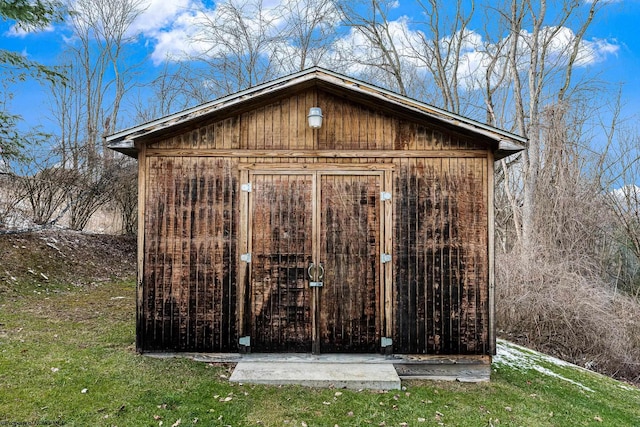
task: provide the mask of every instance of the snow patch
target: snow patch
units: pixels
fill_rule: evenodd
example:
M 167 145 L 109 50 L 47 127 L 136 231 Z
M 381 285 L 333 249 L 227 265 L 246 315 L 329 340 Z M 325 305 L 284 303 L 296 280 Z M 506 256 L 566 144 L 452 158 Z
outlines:
M 539 353 L 521 346 L 501 340 L 497 341 L 497 354 L 493 359 L 493 363 L 498 364 L 520 370 L 534 370 L 548 376 L 554 377 L 573 384 L 586 391 L 594 393 L 594 390 L 578 382 L 563 376 L 541 365 L 542 361 L 560 367 L 570 367 L 574 369 L 585 370 L 578 366 L 545 354 Z

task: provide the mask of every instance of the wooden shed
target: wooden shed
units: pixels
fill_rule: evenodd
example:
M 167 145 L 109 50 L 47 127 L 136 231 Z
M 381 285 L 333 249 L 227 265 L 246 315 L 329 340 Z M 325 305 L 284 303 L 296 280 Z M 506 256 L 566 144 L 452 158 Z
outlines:
M 313 68 L 108 136 L 109 147 L 139 159 L 139 226 L 137 316 L 137 351 L 372 353 L 455 355 L 488 355 L 495 354 L 493 244 L 493 187 L 494 161 L 524 148 L 524 138 L 324 69 Z M 309 127 L 309 116 L 323 116 L 320 127 Z

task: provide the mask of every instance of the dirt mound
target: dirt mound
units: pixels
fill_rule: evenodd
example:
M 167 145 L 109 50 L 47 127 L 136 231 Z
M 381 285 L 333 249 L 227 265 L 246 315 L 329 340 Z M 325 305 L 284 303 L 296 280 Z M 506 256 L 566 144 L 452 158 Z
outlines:
M 111 280 L 122 280 L 134 278 L 136 269 L 136 237 L 98 234 L 89 234 L 65 230 L 47 230 L 45 231 L 4 235 L 0 235 L 0 290 L 14 289 L 17 284 L 43 286 L 69 285 L 80 286 L 94 284 Z

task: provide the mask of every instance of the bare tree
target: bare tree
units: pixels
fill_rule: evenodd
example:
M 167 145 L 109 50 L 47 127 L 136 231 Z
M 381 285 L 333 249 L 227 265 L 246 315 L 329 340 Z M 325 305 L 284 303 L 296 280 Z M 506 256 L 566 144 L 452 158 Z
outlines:
M 194 93 L 198 93 L 197 84 L 191 76 L 191 70 L 188 64 L 165 62 L 157 77 L 149 83 L 142 86 L 142 90 L 138 94 L 138 99 L 133 102 L 133 107 L 136 112 L 136 122 L 147 122 L 160 117 L 179 111 L 208 100 L 203 96 L 194 97 Z
M 360 36 L 363 40 L 350 49 L 346 46 L 340 46 L 345 50 L 342 60 L 363 68 L 360 72 L 373 81 L 381 81 L 385 85 L 403 95 L 408 95 L 405 79 L 408 75 L 402 56 L 401 32 L 397 26 L 398 22 L 392 22 L 389 17 L 389 12 L 395 5 L 395 0 L 365 0 L 351 1 L 343 0 L 338 3 L 344 24 L 353 31 L 353 40 L 358 40 Z
M 114 173 L 111 185 L 113 189 L 113 195 L 112 200 L 120 214 L 122 222 L 122 233 L 129 235 L 135 235 L 137 228 L 137 197 L 138 193 L 137 182 L 137 165 L 135 161 L 129 159 L 119 163 L 114 169 Z
M 640 298 L 640 188 L 637 183 L 640 179 L 640 133 L 634 124 L 625 124 L 621 117 L 622 104 L 619 96 L 612 107 L 611 116 L 608 124 L 602 123 L 602 132 L 607 137 L 597 169 L 602 190 L 604 202 L 612 214 L 611 242 L 605 248 L 607 252 L 603 256 L 603 264 L 616 289 L 620 288 Z
M 125 61 L 124 47 L 130 36 L 128 32 L 130 26 L 142 11 L 142 0 L 76 0 L 69 6 L 73 13 L 70 16 L 70 23 L 73 30 L 76 43 L 70 46 L 70 54 L 73 58 L 73 66 L 81 70 L 84 81 L 82 86 L 74 86 L 73 90 L 83 90 L 82 107 L 85 125 L 81 136 L 86 142 L 89 164 L 93 163 L 98 155 L 98 146 L 105 159 L 111 158 L 112 153 L 103 146 L 103 135 L 112 133 L 117 125 L 121 101 L 131 81 L 131 71 Z
M 339 12 L 336 8 L 333 0 L 288 0 L 283 3 L 281 13 L 283 24 L 282 36 L 277 57 L 282 62 L 281 69 L 286 73 L 303 70 L 311 66 L 320 65 L 323 60 L 328 60 L 327 56 L 338 35 L 337 28 L 339 24 Z
M 211 47 L 196 59 L 200 60 L 204 66 L 199 68 L 202 74 L 198 77 L 200 83 L 206 85 L 213 95 L 217 96 L 232 93 L 266 81 L 276 76 L 278 71 L 274 57 L 276 51 L 275 46 L 280 37 L 276 24 L 280 18 L 279 11 L 275 9 L 265 9 L 261 0 L 253 0 L 242 2 L 233 0 L 216 5 L 215 13 L 203 13 L 198 35 L 195 39 L 198 43 L 207 44 Z
M 469 24 L 474 15 L 475 8 L 474 3 L 457 0 L 452 15 L 442 17 L 443 11 L 450 10 L 451 4 L 446 5 L 439 0 L 419 0 L 421 15 L 425 17 L 426 21 L 415 20 L 415 23 L 423 30 L 416 33 L 419 42 L 410 44 L 410 57 L 418 66 L 427 70 L 440 96 L 432 101 L 447 110 L 459 113 L 461 106 L 460 96 L 462 80 L 463 50 L 473 43 L 474 34 L 469 29 Z M 474 70 L 465 70 L 473 74 Z M 467 11 L 464 5 L 468 5 Z M 472 46 L 476 49 L 480 46 Z
M 114 154 L 104 146 L 104 135 L 113 132 L 116 127 L 123 98 L 131 86 L 132 68 L 126 55 L 125 47 L 130 40 L 129 28 L 141 12 L 139 0 L 79 0 L 69 4 L 72 13 L 69 21 L 74 35 L 67 51 L 62 58 L 66 65 L 64 69 L 67 84 L 52 86 L 51 104 L 53 112 L 53 119 L 59 128 L 58 143 L 55 149 L 60 158 L 55 170 L 63 170 L 64 179 L 57 183 L 61 192 L 66 196 L 66 206 L 63 210 L 69 214 L 71 228 L 80 230 L 84 228 L 93 213 L 109 199 L 111 189 L 109 182 Z
M 535 238 L 536 194 L 538 189 L 538 178 L 544 165 L 543 158 L 544 142 L 542 138 L 542 120 L 541 111 L 546 102 L 552 101 L 562 104 L 573 84 L 572 77 L 583 42 L 586 31 L 591 24 L 601 2 L 597 0 L 591 2 L 587 16 L 582 17 L 578 9 L 583 6 L 578 2 L 567 0 L 559 5 L 554 4 L 557 14 L 552 17 L 545 0 L 534 2 L 528 0 L 512 0 L 509 14 L 506 18 L 510 29 L 510 52 L 509 56 L 510 76 L 513 81 L 513 96 L 516 128 L 519 133 L 529 138 L 529 144 L 522 157 L 523 189 L 522 216 L 522 241 L 525 248 L 531 248 Z M 558 40 L 561 34 L 566 31 L 569 22 L 579 29 L 573 33 L 572 41 L 559 49 Z M 528 256 L 529 249 L 523 255 Z M 532 31 L 527 31 L 529 24 Z

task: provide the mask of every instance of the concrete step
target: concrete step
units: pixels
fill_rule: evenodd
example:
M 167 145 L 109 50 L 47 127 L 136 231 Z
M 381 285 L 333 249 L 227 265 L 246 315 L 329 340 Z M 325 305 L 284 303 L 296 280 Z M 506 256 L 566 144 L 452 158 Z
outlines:
M 392 390 L 401 388 L 401 381 L 395 369 L 391 363 L 338 363 L 322 362 L 306 363 L 302 362 L 250 361 L 240 361 L 236 366 L 230 378 L 232 382 L 257 384 L 284 385 L 294 384 L 312 387 L 329 387 L 355 389 L 365 389 Z

